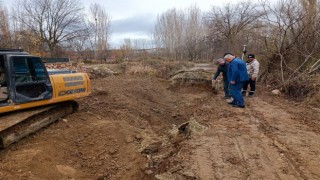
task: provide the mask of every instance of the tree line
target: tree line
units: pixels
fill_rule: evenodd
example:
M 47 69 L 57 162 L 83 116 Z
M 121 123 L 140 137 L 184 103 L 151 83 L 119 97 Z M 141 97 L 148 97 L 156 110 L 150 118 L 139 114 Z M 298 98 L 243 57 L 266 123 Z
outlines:
M 260 80 L 273 85 L 295 96 L 304 96 L 311 93 L 315 93 L 319 88 L 319 79 L 312 78 L 314 75 L 319 73 L 320 61 L 320 8 L 320 3 L 316 0 L 278 0 L 275 4 L 265 0 L 260 0 L 258 4 L 251 1 L 243 1 L 235 3 L 228 3 L 221 7 L 213 6 L 209 12 L 201 12 L 196 6 L 190 7 L 187 11 L 183 11 L 172 9 L 158 16 L 154 30 L 154 38 L 156 46 L 161 54 L 175 60 L 185 60 L 194 61 L 206 59 L 212 60 L 219 58 L 226 52 L 232 52 L 241 57 L 242 49 L 242 45 L 247 45 L 248 52 L 256 54 L 263 66 Z
M 310 79 L 314 74 L 318 74 L 320 65 L 320 48 L 319 44 L 320 28 L 320 3 L 316 0 L 279 0 L 273 4 L 266 0 L 261 0 L 257 3 L 250 1 L 242 1 L 235 3 L 227 3 L 220 7 L 214 6 L 207 12 L 203 12 L 195 5 L 191 6 L 186 10 L 170 9 L 158 15 L 152 34 L 153 44 L 157 55 L 172 60 L 188 61 L 211 60 L 219 58 L 226 52 L 232 52 L 239 56 L 242 52 L 242 46 L 247 44 L 248 52 L 256 54 L 261 61 L 263 69 L 260 80 L 270 84 L 275 84 L 280 87 L 286 87 L 288 93 L 306 94 L 312 89 Z M 100 4 L 92 4 L 89 8 L 89 14 L 85 12 L 85 8 L 78 0 L 17 0 L 10 13 L 0 3 L 0 47 L 5 48 L 22 48 L 34 54 L 47 55 L 54 57 L 68 53 L 76 53 L 82 60 L 93 59 L 105 60 L 108 55 L 111 21 L 111 17 Z M 146 48 L 143 44 L 126 38 L 121 48 L 125 53 L 124 57 L 130 55 L 134 46 Z M 296 88 L 295 81 L 302 82 L 303 86 Z

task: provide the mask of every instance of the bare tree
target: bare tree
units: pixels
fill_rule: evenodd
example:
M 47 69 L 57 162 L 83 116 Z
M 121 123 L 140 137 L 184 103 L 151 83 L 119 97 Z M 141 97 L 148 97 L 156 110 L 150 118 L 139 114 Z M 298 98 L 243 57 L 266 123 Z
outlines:
M 32 32 L 35 35 L 40 38 L 43 43 L 48 46 L 51 56 L 56 56 L 56 49 L 57 45 L 80 36 L 85 29 L 83 17 L 83 8 L 78 0 L 19 0 L 17 8 L 17 19 L 24 25 L 27 30 Z
M 319 27 L 319 12 L 310 17 L 310 12 L 305 9 L 310 7 L 297 0 L 280 0 L 275 8 L 272 8 L 268 3 L 262 3 L 267 13 L 265 17 L 267 25 L 270 27 L 269 32 L 270 36 L 266 40 L 266 45 L 274 48 L 269 48 L 270 50 L 269 54 L 274 55 L 270 59 L 269 65 L 270 69 L 276 69 L 277 65 L 280 67 L 281 77 L 281 82 L 284 83 L 293 77 L 303 69 L 309 69 L 305 66 L 312 61 L 314 55 L 318 54 L 319 46 L 318 40 L 319 34 L 316 27 Z
M 260 38 L 260 41 L 264 40 L 264 46 L 261 46 L 259 53 L 263 50 L 266 51 L 265 61 L 262 62 L 263 68 L 261 79 L 266 83 L 275 85 L 277 88 L 281 88 L 287 93 L 296 97 L 303 97 L 311 92 L 316 92 L 315 85 L 314 87 L 310 73 L 318 72 L 320 65 L 320 50 L 319 41 L 320 35 L 319 31 L 320 25 L 320 10 L 319 5 L 313 0 L 279 0 L 276 5 L 272 5 L 267 1 L 261 1 L 261 4 L 265 12 L 265 15 L 261 21 L 263 25 Z
M 156 45 L 158 47 L 165 50 L 165 54 L 166 56 L 170 56 L 171 59 L 182 59 L 182 49 L 181 47 L 182 41 L 184 18 L 185 20 L 184 15 L 182 11 L 178 11 L 175 9 L 171 9 L 159 16 L 156 23 L 154 30 L 154 34 L 153 34 Z
M 68 42 L 68 48 L 72 51 L 73 51 L 77 52 L 76 59 L 78 60 L 82 60 L 86 62 L 90 59 L 92 59 L 94 55 L 94 50 L 93 52 L 94 46 L 94 45 L 90 35 L 91 33 L 90 28 L 87 28 L 87 29 L 81 36 L 74 38 L 69 41 Z
M 205 31 L 203 19 L 203 15 L 201 11 L 198 7 L 194 6 L 191 6 L 188 10 L 186 16 L 185 33 L 185 40 L 184 45 L 187 57 L 189 60 L 200 59 L 201 53 L 202 53 L 204 49 L 205 37 Z
M 0 43 L 1 47 L 11 47 L 11 38 L 9 26 L 9 22 L 7 9 L 0 4 Z
M 222 46 L 222 50 L 227 51 L 225 50 L 234 51 L 239 49 L 239 45 L 242 46 L 239 42 L 244 38 L 240 36 L 246 37 L 249 33 L 245 31 L 252 28 L 255 21 L 263 15 L 263 12 L 259 10 L 259 6 L 249 1 L 245 1 L 235 4 L 229 3 L 222 7 L 223 8 L 217 7 L 213 7 L 211 11 L 208 13 L 207 20 L 207 24 L 209 32 L 207 37 L 211 43 L 215 46 Z
M 128 60 L 130 56 L 131 57 L 133 53 L 133 47 L 132 40 L 128 38 L 127 38 L 123 40 L 123 44 L 120 46 L 121 52 L 120 58 L 123 59 L 124 59 Z
M 90 23 L 93 30 L 94 38 L 95 54 L 95 58 L 98 59 L 103 60 L 101 59 L 106 59 L 107 55 L 108 43 L 111 31 L 110 32 L 111 26 L 111 18 L 102 7 L 102 6 L 96 3 L 90 6 L 90 12 L 91 14 Z
M 175 9 L 169 10 L 158 17 L 156 24 L 154 28 L 153 36 L 157 47 L 164 50 L 165 55 L 170 57 L 171 59 L 178 60 L 188 59 L 191 60 L 200 58 L 201 50 L 202 50 L 201 45 L 204 41 L 205 34 L 204 27 L 202 21 L 202 13 L 199 8 L 195 6 L 191 6 L 187 11 L 179 11 Z
M 151 46 L 150 42 L 146 39 L 133 39 L 133 49 L 146 49 L 151 48 Z
M 44 51 L 43 50 L 43 44 L 44 44 L 40 37 L 35 34 L 23 24 L 19 22 L 18 15 L 18 8 L 13 8 L 11 11 L 10 26 L 11 24 L 11 31 L 12 47 L 17 48 L 21 48 L 25 50 L 30 53 L 40 56 L 44 56 L 46 52 Z

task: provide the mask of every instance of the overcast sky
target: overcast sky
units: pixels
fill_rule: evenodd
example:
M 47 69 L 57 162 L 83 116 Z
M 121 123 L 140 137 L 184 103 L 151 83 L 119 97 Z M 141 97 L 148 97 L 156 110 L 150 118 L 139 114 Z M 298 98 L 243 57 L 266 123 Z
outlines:
M 123 39 L 127 38 L 134 39 L 150 39 L 151 33 L 155 23 L 156 17 L 162 13 L 170 9 L 174 8 L 184 10 L 192 5 L 196 5 L 203 11 L 207 11 L 211 9 L 213 5 L 219 6 L 226 2 L 226 0 L 116 0 L 95 0 L 87 1 L 83 0 L 85 6 L 89 7 L 91 3 L 99 3 L 105 8 L 107 13 L 111 16 L 112 20 L 112 30 L 111 41 L 113 46 L 117 46 L 123 43 Z
M 92 3 L 97 3 L 104 7 L 106 11 L 111 17 L 112 21 L 111 24 L 112 28 L 111 41 L 111 46 L 116 47 L 123 43 L 123 39 L 129 38 L 132 39 L 150 39 L 152 30 L 154 26 L 155 22 L 157 16 L 170 9 L 175 8 L 179 10 L 184 10 L 192 5 L 196 5 L 204 12 L 208 11 L 214 6 L 221 6 L 229 2 L 235 3 L 240 0 L 82 0 L 84 6 L 88 10 Z M 4 5 L 7 5 L 9 11 L 11 3 L 14 3 L 14 0 L 1 0 Z M 258 0 L 251 0 L 256 1 Z

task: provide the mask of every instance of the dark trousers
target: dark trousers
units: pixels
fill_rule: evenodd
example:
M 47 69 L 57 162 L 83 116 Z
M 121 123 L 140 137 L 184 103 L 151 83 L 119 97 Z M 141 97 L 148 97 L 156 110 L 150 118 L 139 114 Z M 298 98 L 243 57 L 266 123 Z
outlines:
M 249 84 L 250 86 L 249 96 L 253 96 L 255 92 L 256 88 L 256 80 L 251 80 L 251 78 L 247 81 L 245 81 L 242 89 L 242 95 L 245 96 L 247 92 L 248 88 Z
M 229 84 L 228 80 L 223 80 L 223 85 L 225 96 L 226 97 L 231 97 L 230 88 L 229 90 L 229 86 L 230 82 Z

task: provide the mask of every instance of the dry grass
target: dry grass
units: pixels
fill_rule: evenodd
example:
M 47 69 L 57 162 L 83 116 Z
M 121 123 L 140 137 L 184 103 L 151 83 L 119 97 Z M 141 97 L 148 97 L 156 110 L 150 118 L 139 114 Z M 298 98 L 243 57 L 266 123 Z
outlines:
M 295 78 L 282 86 L 283 91 L 289 96 L 298 100 L 302 100 L 306 98 L 311 96 L 315 96 L 320 89 L 319 78 L 318 76 L 312 76 L 305 74 L 307 75 L 303 75 L 295 77 Z
M 320 92 L 319 90 L 316 94 L 308 98 L 307 97 L 307 102 L 308 104 L 317 108 L 320 108 Z
M 194 64 L 189 62 L 171 62 L 165 61 L 158 59 L 149 59 L 147 60 L 140 61 L 136 62 L 133 62 L 127 63 L 127 67 L 126 72 L 130 74 L 149 75 L 154 75 L 158 77 L 169 79 L 173 73 L 190 68 L 194 66 Z
M 157 74 L 157 70 L 149 66 L 148 66 L 141 64 L 134 64 L 136 65 L 132 65 L 127 68 L 127 73 L 131 74 L 140 75 L 155 75 Z
M 315 98 L 319 97 L 318 92 L 319 94 L 320 88 L 320 75 L 318 74 L 312 74 L 300 73 L 300 74 L 290 78 L 291 79 L 286 79 L 285 83 L 281 81 L 280 73 L 272 73 L 265 75 L 260 79 L 260 82 L 266 83 L 268 85 L 272 86 L 272 89 L 279 89 L 287 97 L 298 101 L 302 101 L 306 100 L 309 101 L 314 101 L 313 97 L 314 98 Z M 285 77 L 289 76 L 287 73 Z M 316 102 L 320 102 L 320 99 L 319 101 L 315 100 Z

